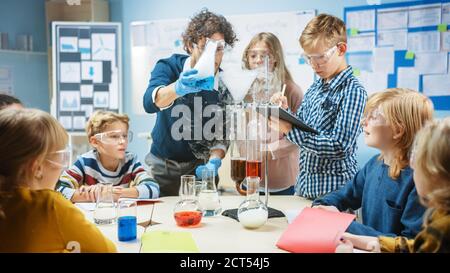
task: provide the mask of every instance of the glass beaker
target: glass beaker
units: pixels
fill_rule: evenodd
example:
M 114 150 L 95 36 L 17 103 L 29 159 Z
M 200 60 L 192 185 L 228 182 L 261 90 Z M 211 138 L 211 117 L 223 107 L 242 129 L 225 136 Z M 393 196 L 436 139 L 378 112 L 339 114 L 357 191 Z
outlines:
M 133 200 L 127 199 L 123 199 L 118 201 L 118 220 L 117 218 L 118 226 L 118 241 L 128 241 L 136 239 L 137 235 L 137 202 Z
M 203 212 L 201 207 L 195 196 L 195 176 L 191 175 L 183 175 L 181 177 L 180 194 L 181 200 L 176 203 L 174 209 L 174 218 L 178 226 L 183 227 L 191 227 L 198 226 L 200 223 L 202 218 Z
M 96 196 L 96 206 L 94 212 L 94 223 L 100 225 L 113 224 L 116 219 L 116 211 L 115 204 L 113 196 L 113 184 L 109 182 L 102 182 L 102 184 L 98 184 L 98 188 Z
M 268 211 L 267 207 L 264 203 L 259 200 L 259 191 L 260 177 L 246 177 L 247 188 L 247 192 L 246 201 L 242 202 L 238 209 L 238 217 L 239 221 L 245 228 L 254 229 L 258 228 L 264 225 L 268 218 Z
M 222 211 L 221 207 L 219 195 L 215 182 L 215 170 L 204 169 L 202 173 L 202 184 L 200 192 L 198 195 L 198 200 L 203 210 L 203 216 L 207 217 L 212 216 L 218 215 Z

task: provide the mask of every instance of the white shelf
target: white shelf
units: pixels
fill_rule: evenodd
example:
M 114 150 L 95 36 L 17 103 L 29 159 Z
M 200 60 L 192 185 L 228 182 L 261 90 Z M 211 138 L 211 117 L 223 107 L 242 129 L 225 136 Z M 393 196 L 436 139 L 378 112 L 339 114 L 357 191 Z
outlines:
M 47 52 L 34 51 L 30 51 L 12 50 L 0 49 L 0 53 L 11 54 L 29 55 L 43 55 L 41 56 L 47 55 Z

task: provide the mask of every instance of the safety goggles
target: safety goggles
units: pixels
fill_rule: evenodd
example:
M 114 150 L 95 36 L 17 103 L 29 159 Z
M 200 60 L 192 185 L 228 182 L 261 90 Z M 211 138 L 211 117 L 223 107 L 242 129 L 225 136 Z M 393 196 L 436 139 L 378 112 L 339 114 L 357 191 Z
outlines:
M 255 64 L 260 63 L 260 62 L 265 60 L 268 57 L 269 62 L 273 62 L 274 61 L 274 57 L 269 51 L 269 50 L 262 48 L 255 48 L 248 50 L 246 55 L 247 61 L 247 62 L 251 64 Z
M 361 121 L 361 125 L 364 126 L 367 124 L 367 125 L 376 126 L 380 126 L 387 125 L 387 122 L 382 111 L 380 107 L 378 107 L 378 108 L 372 111 L 363 117 Z
M 94 136 L 96 139 L 105 144 L 119 144 L 127 142 L 128 143 L 132 141 L 133 137 L 133 132 L 131 131 L 124 132 L 120 130 L 112 130 L 114 131 L 109 131 L 96 134 Z
M 211 38 L 206 38 L 206 43 L 205 41 L 204 45 L 200 46 L 199 45 L 195 43 L 193 44 L 195 48 L 198 48 L 200 52 L 204 52 L 203 51 L 208 43 L 216 43 L 217 45 L 216 50 L 216 54 L 220 54 L 226 52 L 228 52 L 231 48 L 223 39 L 219 40 L 209 39 Z
M 322 66 L 328 63 L 328 62 L 333 55 L 336 51 L 338 49 L 338 45 L 335 45 L 326 51 L 322 54 L 311 54 L 309 55 L 302 53 L 301 56 L 305 61 L 308 65 L 312 65 L 314 63 L 315 65 Z
M 68 168 L 71 163 L 72 152 L 72 148 L 68 145 L 65 149 L 50 153 L 47 155 L 46 160 L 47 161 L 59 167 L 64 168 Z

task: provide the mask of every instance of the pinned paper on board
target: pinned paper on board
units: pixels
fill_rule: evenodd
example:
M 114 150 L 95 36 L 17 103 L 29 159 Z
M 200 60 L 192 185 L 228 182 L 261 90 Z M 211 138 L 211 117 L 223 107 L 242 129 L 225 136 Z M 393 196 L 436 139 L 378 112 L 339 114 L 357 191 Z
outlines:
M 346 16 L 346 20 L 350 29 L 353 29 L 363 31 L 373 31 L 375 28 L 375 10 L 366 10 L 364 11 L 356 11 L 348 12 Z
M 412 28 L 419 27 L 424 27 L 429 26 L 436 25 L 440 24 L 441 20 L 441 4 L 426 5 L 422 5 L 414 6 L 409 7 L 408 27 Z
M 288 227 L 281 236 L 276 245 L 280 248 L 290 252 L 299 253 L 334 253 L 336 247 L 342 236 L 355 217 L 355 215 L 339 212 L 335 212 L 314 208 L 304 208 L 302 211 Z
M 407 38 L 408 40 L 408 50 L 414 52 L 436 52 L 440 50 L 440 33 L 436 31 L 421 31 L 417 32 L 408 32 Z
M 403 50 L 407 48 L 407 30 L 405 29 L 402 29 L 398 30 L 387 30 L 381 31 L 381 30 L 377 32 L 377 44 L 379 47 L 388 46 L 392 46 L 397 50 Z
M 61 62 L 60 65 L 60 82 L 63 83 L 80 83 L 81 80 L 80 75 L 80 71 L 81 67 L 79 62 Z
M 418 91 L 419 89 L 419 79 L 420 75 L 419 74 L 414 67 L 399 67 L 397 73 L 397 87 L 402 88 L 407 88 Z
M 392 74 L 394 73 L 394 48 L 392 47 L 382 47 L 378 48 L 378 47 L 373 49 L 373 68 L 374 72 L 384 72 Z
M 389 9 L 379 9 L 377 12 L 377 28 L 379 31 L 382 30 L 401 29 L 403 28 L 405 29 L 407 28 L 408 20 L 408 9 L 406 8 L 391 8 Z
M 61 91 L 60 94 L 60 111 L 79 111 L 80 109 L 80 92 L 78 91 Z
M 430 52 L 428 53 L 417 53 L 415 57 L 415 67 L 416 71 L 420 74 L 446 74 L 448 70 L 447 71 L 448 59 L 448 52 Z
M 88 61 L 84 61 L 81 66 L 82 68 L 82 80 L 91 80 L 95 83 L 102 83 L 103 81 L 103 62 Z
M 77 52 L 78 50 L 78 37 L 74 37 L 64 36 L 62 37 L 60 37 L 60 52 Z

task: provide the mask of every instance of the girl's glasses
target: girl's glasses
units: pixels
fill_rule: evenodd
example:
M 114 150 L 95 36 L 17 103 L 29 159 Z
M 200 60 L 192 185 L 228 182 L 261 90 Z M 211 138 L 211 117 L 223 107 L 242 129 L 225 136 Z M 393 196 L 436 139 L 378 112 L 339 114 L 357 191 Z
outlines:
M 65 149 L 50 153 L 48 155 L 46 158 L 47 161 L 59 167 L 64 168 L 68 168 L 71 163 L 72 150 L 70 146 L 69 146 L 65 148 Z
M 380 126 L 387 125 L 387 122 L 381 109 L 379 108 L 377 108 L 369 113 L 369 114 L 364 116 L 361 121 L 361 125 L 364 126 L 367 124 L 367 125 L 376 126 Z

